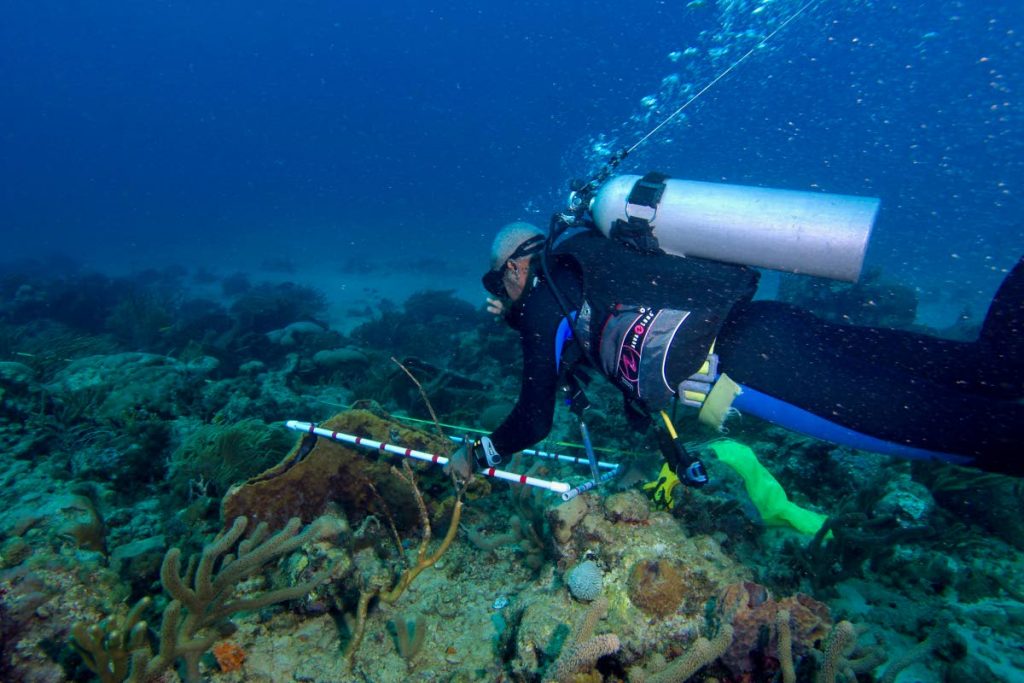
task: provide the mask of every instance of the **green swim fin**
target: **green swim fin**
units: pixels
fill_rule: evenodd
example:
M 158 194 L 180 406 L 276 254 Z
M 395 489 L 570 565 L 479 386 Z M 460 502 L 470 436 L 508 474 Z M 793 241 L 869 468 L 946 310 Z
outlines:
M 804 509 L 789 500 L 782 486 L 758 460 L 756 454 L 748 447 L 738 442 L 729 440 L 714 441 L 708 446 L 721 461 L 733 468 L 744 480 L 749 497 L 760 514 L 765 524 L 771 526 L 781 526 L 788 525 L 805 534 L 814 535 L 826 520 L 828 516 Z

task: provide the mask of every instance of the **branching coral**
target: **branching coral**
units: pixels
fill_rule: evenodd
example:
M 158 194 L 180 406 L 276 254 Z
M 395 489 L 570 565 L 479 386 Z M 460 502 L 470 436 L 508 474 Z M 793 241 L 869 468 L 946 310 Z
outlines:
M 416 564 L 405 568 L 392 586 L 386 577 L 377 576 L 365 585 L 361 587 L 352 637 L 344 654 L 351 664 L 362 640 L 370 603 L 375 597 L 388 604 L 395 603 L 421 572 L 433 566 L 442 557 L 456 537 L 461 516 L 463 488 L 458 487 L 448 531 L 438 547 L 433 553 L 429 553 L 432 530 L 426 505 L 418 488 L 413 471 L 407 460 L 402 460 L 403 471 L 392 468 L 394 474 L 407 483 L 414 497 L 419 512 L 422 535 L 417 554 Z M 392 526 L 392 532 L 397 539 L 397 533 Z
M 662 659 L 662 668 L 654 674 L 638 666 L 631 669 L 629 680 L 633 683 L 683 683 L 691 678 L 697 671 L 720 658 L 727 651 L 733 640 L 734 630 L 731 625 L 726 624 L 721 627 L 713 638 L 709 639 L 702 636 L 696 639 L 688 651 L 665 666 Z M 652 668 L 657 668 L 657 664 Z
M 779 659 L 783 683 L 795 683 L 796 677 L 793 658 L 792 633 L 790 621 L 791 617 L 789 610 L 781 609 L 776 614 L 776 626 L 777 630 Z
M 97 675 L 102 683 L 118 683 L 129 680 L 144 680 L 139 678 L 131 678 L 132 668 L 132 655 L 134 651 L 149 648 L 146 639 L 147 625 L 142 616 L 152 603 L 152 598 L 146 597 L 137 602 L 127 615 L 120 617 L 112 616 L 102 620 L 97 625 L 89 626 L 81 621 L 72 625 L 72 644 L 81 655 L 87 667 Z
M 607 615 L 608 603 L 607 598 L 601 597 L 596 600 L 584 614 L 576 630 L 572 643 L 564 645 L 557 659 L 551 666 L 545 679 L 549 683 L 567 683 L 575 676 L 592 668 L 600 657 L 615 653 L 621 648 L 618 636 L 613 634 L 592 635 L 598 623 Z
M 820 665 L 815 683 L 835 683 L 839 681 L 854 683 L 858 680 L 857 674 L 869 672 L 884 662 L 884 654 L 880 649 L 859 647 L 858 636 L 865 629 L 854 626 L 851 622 L 844 620 L 837 623 L 833 628 L 824 644 L 822 653 L 816 653 Z
M 146 637 L 147 623 L 140 618 L 150 603 L 149 597 L 141 599 L 123 620 L 105 620 L 98 625 L 75 624 L 72 628 L 72 644 L 103 683 L 141 682 L 154 680 L 181 659 L 185 666 L 185 681 L 196 683 L 200 680 L 199 658 L 232 627 L 228 618 L 239 612 L 250 611 L 302 596 L 328 577 L 328 571 L 303 584 L 268 591 L 250 598 L 235 597 L 235 587 L 276 559 L 293 551 L 308 542 L 337 535 L 342 529 L 340 519 L 324 516 L 303 528 L 299 519 L 293 519 L 279 532 L 269 537 L 267 524 L 259 524 L 247 539 L 242 538 L 248 524 L 246 517 L 238 517 L 231 527 L 206 546 L 198 559 L 192 558 L 185 573 L 181 572 L 181 551 L 176 547 L 168 551 L 161 568 L 161 581 L 173 599 L 163 613 L 158 651 L 154 653 Z

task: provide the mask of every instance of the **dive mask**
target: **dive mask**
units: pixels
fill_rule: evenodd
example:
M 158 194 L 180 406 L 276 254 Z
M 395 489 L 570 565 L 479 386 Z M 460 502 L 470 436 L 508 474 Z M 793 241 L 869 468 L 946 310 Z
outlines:
M 521 243 L 513 252 L 497 269 L 490 270 L 482 276 L 482 283 L 486 291 L 498 298 L 507 299 L 509 296 L 503 280 L 508 262 L 522 257 L 539 253 L 545 248 L 546 235 L 536 235 Z

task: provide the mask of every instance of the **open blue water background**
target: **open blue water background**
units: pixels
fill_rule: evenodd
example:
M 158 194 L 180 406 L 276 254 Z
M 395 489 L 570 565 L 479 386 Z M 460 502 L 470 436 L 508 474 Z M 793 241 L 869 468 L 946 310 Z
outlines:
M 42 2 L 8 3 L 0 29 L 0 260 L 61 252 L 97 268 L 123 269 L 163 263 L 201 264 L 258 262 L 268 255 L 301 263 L 354 256 L 370 259 L 428 248 L 451 263 L 480 263 L 495 229 L 511 219 L 531 218 L 540 223 L 561 203 L 568 178 L 595 171 L 607 150 L 627 146 L 698 89 L 797 11 L 803 3 L 732 1 L 447 2 L 241 2 L 236 0 L 125 2 Z M 923 298 L 959 306 L 984 306 L 1008 266 L 1024 251 L 1024 4 L 1017 2 L 882 2 L 821 0 L 808 8 L 628 161 L 625 171 L 657 168 L 685 178 L 880 196 L 884 204 L 868 260 L 886 276 L 921 288 Z

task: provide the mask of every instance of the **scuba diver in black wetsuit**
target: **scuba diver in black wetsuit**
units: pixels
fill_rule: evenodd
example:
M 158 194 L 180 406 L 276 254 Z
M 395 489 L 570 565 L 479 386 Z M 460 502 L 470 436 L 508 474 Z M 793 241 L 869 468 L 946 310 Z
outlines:
M 907 458 L 939 460 L 1017 476 L 1024 476 L 1024 342 L 1024 261 L 1017 263 L 994 298 L 977 341 L 957 342 L 904 331 L 830 324 L 795 306 L 775 301 L 753 301 L 759 272 L 745 266 L 667 254 L 657 249 L 637 249 L 591 231 L 570 237 L 552 248 L 553 239 L 527 223 L 508 225 L 496 236 L 484 285 L 493 296 L 488 306 L 519 332 L 524 359 L 520 395 L 509 417 L 490 435 L 461 448 L 451 459 L 456 475 L 467 478 L 476 467 L 493 467 L 512 454 L 543 439 L 551 428 L 558 390 L 583 367 L 604 375 L 625 393 L 628 415 L 657 413 L 677 400 L 700 408 L 700 420 L 719 427 L 731 411 L 754 414 L 790 428 L 839 443 Z M 683 482 L 698 486 L 707 480 L 699 461 L 685 451 L 672 456 L 663 448 L 671 467 Z

